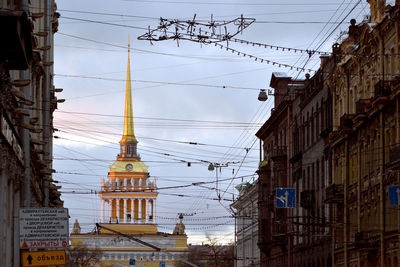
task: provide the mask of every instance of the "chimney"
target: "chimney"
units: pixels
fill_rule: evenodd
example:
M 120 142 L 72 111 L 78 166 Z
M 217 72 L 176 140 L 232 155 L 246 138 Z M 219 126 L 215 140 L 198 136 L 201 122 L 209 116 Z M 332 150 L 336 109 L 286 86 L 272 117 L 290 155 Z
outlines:
M 323 69 L 326 65 L 328 63 L 329 57 L 330 56 L 324 55 L 322 56 L 320 56 L 320 69 Z
M 385 14 L 386 0 L 367 0 L 370 5 L 370 13 L 371 19 L 370 21 L 374 23 L 378 23 L 382 21 L 385 16 Z M 396 0 L 396 2 L 399 2 L 399 0 Z

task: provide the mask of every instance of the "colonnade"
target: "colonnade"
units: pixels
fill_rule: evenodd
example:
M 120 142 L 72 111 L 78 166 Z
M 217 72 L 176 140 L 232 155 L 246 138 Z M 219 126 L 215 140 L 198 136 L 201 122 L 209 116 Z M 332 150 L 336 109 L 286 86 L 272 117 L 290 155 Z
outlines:
M 150 223 L 155 224 L 155 198 L 143 198 L 115 197 L 101 198 L 101 210 L 100 223 L 109 222 L 116 223 L 114 222 L 123 223 Z M 108 213 L 107 220 L 104 220 L 104 207 L 107 202 L 108 204 Z M 149 219 L 149 213 L 148 211 L 149 203 L 152 203 L 150 208 L 151 212 L 151 216 Z M 135 210 L 135 200 L 137 200 L 137 210 Z M 130 210 L 128 210 L 128 200 L 130 203 Z M 144 210 L 141 209 L 144 202 Z M 122 200 L 122 207 L 120 204 L 121 200 Z M 121 217 L 121 211 L 123 212 Z M 114 209 L 115 211 L 115 217 L 114 214 Z M 112 206 L 115 205 L 115 207 Z M 120 209 L 123 208 L 123 210 Z

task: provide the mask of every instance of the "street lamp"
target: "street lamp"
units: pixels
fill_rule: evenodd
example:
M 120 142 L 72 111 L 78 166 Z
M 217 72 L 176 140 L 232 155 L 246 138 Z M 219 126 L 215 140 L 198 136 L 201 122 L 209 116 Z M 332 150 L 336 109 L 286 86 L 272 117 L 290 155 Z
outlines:
M 260 92 L 258 96 L 258 100 L 263 102 L 267 100 L 268 98 L 267 94 L 265 90 L 266 89 L 260 89 Z
M 214 171 L 215 168 L 214 167 L 213 163 L 210 163 L 208 167 L 208 171 Z

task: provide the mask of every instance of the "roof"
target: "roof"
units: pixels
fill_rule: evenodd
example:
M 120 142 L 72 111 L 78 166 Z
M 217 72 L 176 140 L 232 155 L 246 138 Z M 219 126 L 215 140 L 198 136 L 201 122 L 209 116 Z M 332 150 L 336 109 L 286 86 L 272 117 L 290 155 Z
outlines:
M 274 72 L 271 74 L 278 78 L 290 78 L 290 76 L 289 76 L 284 72 Z

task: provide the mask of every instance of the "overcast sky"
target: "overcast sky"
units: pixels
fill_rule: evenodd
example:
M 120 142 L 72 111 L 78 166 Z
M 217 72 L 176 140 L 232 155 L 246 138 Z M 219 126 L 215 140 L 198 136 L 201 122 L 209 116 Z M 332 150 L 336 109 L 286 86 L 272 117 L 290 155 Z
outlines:
M 311 56 L 292 49 L 316 50 L 330 52 L 330 46 L 341 37 L 340 31 L 347 31 L 350 19 L 355 17 L 359 23 L 369 11 L 368 2 L 349 0 L 305 1 L 289 0 L 277 1 L 249 0 L 226 1 L 154 0 L 69 0 L 56 2 L 61 15 L 55 39 L 55 86 L 65 90 L 57 96 L 66 99 L 55 113 L 56 138 L 54 148 L 54 166 L 57 171 L 54 176 L 62 184 L 62 198 L 71 215 L 70 227 L 78 217 L 84 232 L 92 230 L 100 215 L 100 202 L 97 194 L 101 177 L 107 178 L 108 168 L 116 158 L 122 133 L 127 54 L 128 35 L 131 40 L 131 64 L 135 133 L 139 141 L 138 150 L 144 162 L 149 166 L 150 176 L 156 177 L 159 190 L 156 219 L 160 231 L 172 232 L 179 213 L 186 213 L 184 221 L 190 242 L 200 242 L 205 235 L 215 235 L 224 241 L 233 239 L 234 227 L 229 208 L 232 199 L 237 197 L 235 186 L 242 182 L 254 181 L 259 158 L 259 144 L 254 134 L 268 117 L 273 104 L 272 96 L 265 103 L 257 100 L 259 89 L 268 87 L 272 72 L 285 72 L 293 77 L 304 78 L 305 72 L 297 71 L 296 66 L 316 70 L 319 65 L 319 54 Z M 235 49 L 235 53 L 214 45 L 207 45 L 186 41 L 167 40 L 153 43 L 137 40 L 137 37 L 158 26 L 160 17 L 171 19 L 190 20 L 195 15 L 199 22 L 209 22 L 211 14 L 217 22 L 234 20 L 242 15 L 257 20 L 236 37 L 243 40 L 268 45 L 290 48 L 285 50 L 243 43 L 229 42 L 229 48 Z M 218 179 L 226 179 L 216 184 L 216 172 L 207 171 L 208 161 L 224 165 L 218 173 Z M 195 186 L 183 188 L 161 189 L 165 187 L 186 185 L 196 182 L 210 182 L 203 187 Z M 296 68 L 285 68 L 277 64 L 287 64 Z M 224 200 L 215 200 L 218 191 Z M 245 57 L 243 53 L 257 57 Z M 202 143 L 194 145 L 187 142 Z

